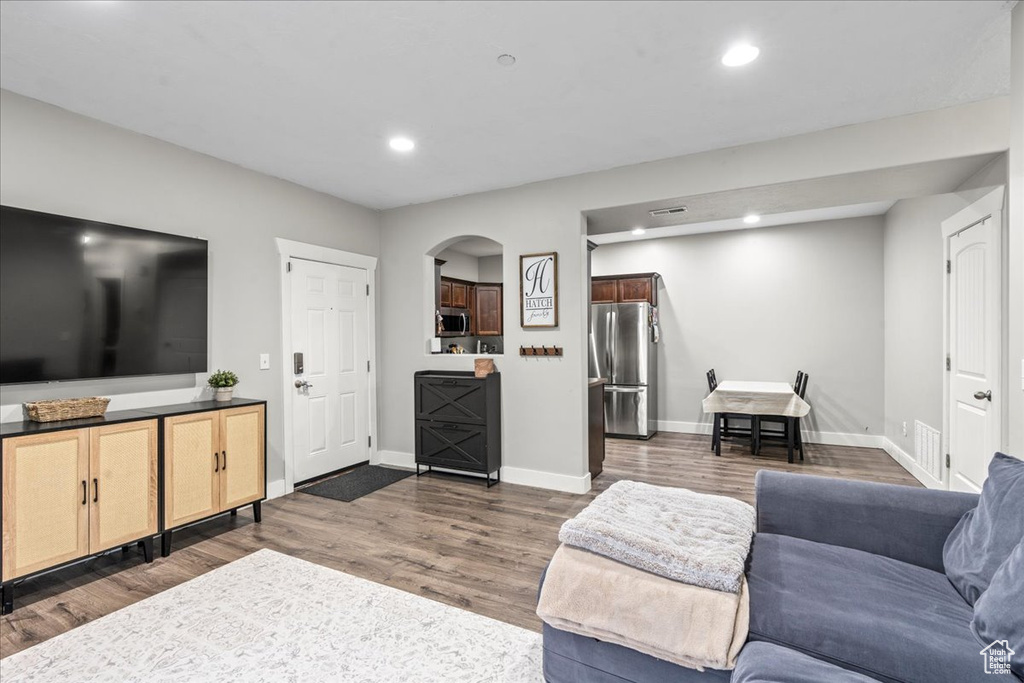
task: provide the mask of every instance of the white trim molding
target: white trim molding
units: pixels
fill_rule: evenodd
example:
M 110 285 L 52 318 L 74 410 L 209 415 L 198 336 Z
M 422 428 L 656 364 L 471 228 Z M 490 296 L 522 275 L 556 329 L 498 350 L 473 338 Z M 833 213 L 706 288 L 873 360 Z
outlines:
M 267 499 L 272 499 L 281 497 L 285 495 L 289 492 L 288 488 L 284 479 L 280 479 L 276 480 L 270 481 L 267 484 Z
M 279 238 L 275 238 L 280 261 L 282 352 L 281 364 L 283 387 L 283 423 L 285 479 L 283 495 L 294 491 L 293 412 L 293 380 L 291 350 L 291 287 L 288 266 L 289 259 L 294 258 L 321 262 L 366 270 L 369 289 L 368 314 L 368 352 L 372 370 L 369 377 L 368 410 L 370 444 L 369 461 L 375 464 L 379 462 L 378 440 L 377 380 L 379 371 L 377 362 L 376 329 L 377 257 Z M 268 497 L 272 497 L 268 486 Z
M 870 448 L 883 448 L 884 437 L 880 435 L 865 434 L 809 431 L 803 430 L 801 434 L 805 443 Z M 658 429 L 665 432 L 706 435 L 710 436 L 712 429 L 711 423 L 705 423 L 673 421 L 657 421 Z
M 502 483 L 519 485 L 578 494 L 587 493 L 591 487 L 590 473 L 580 476 L 573 476 L 515 467 L 503 466 L 500 471 Z M 379 454 L 379 464 L 404 469 L 415 469 L 415 454 L 405 452 L 382 450 Z M 438 471 L 483 478 L 485 475 L 436 467 Z
M 929 488 L 945 490 L 947 487 L 945 483 L 930 474 L 916 462 L 914 458 L 909 455 L 888 438 L 884 438 L 882 447 L 885 452 L 920 482 Z

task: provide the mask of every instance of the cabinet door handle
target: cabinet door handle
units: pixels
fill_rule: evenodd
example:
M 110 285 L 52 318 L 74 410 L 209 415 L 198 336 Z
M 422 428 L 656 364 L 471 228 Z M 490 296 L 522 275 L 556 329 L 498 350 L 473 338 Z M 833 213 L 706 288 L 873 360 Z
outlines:
M 220 453 L 222 453 L 223 463 L 221 468 L 222 470 L 226 470 L 227 464 L 226 454 L 226 450 L 224 450 Z
M 93 501 L 94 503 L 98 502 L 98 479 L 93 477 L 94 495 Z
M 219 456 L 218 452 L 215 451 L 213 454 L 215 463 L 215 473 L 219 472 L 220 468 L 219 463 Z
M 83 506 L 87 504 L 87 483 L 84 479 L 81 483 L 82 483 L 83 495 L 82 504 Z

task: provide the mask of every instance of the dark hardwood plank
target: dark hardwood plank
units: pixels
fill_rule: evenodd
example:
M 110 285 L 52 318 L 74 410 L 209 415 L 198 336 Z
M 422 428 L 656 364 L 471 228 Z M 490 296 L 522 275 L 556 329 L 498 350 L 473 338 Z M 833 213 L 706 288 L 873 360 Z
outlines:
M 533 630 L 541 628 L 534 611 L 538 577 L 557 546 L 558 527 L 616 480 L 627 479 L 727 495 L 753 503 L 755 471 L 763 468 L 918 486 L 917 482 L 881 450 L 807 444 L 805 463 L 787 464 L 785 447 L 765 444 L 761 456 L 752 457 L 745 442 L 724 440 L 721 458 L 712 455 L 709 437 L 664 433 L 648 442 L 608 440 L 604 469 L 589 494 L 580 496 L 506 484 L 487 489 L 477 481 L 438 474 L 408 478 L 351 503 L 296 493 L 263 504 L 263 524 L 254 524 L 248 509 L 233 518 L 225 516 L 175 534 L 173 555 L 146 565 L 136 549 L 124 559 L 120 551 L 27 582 L 16 589 L 16 611 L 0 619 L 0 656 L 8 655 L 207 572 L 264 547 Z

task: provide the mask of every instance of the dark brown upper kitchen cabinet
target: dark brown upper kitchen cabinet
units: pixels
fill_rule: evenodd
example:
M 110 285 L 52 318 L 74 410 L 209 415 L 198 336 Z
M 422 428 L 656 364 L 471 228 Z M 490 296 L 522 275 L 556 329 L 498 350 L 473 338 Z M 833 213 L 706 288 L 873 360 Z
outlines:
M 616 299 L 617 281 L 600 279 L 595 278 L 592 282 L 592 303 L 615 303 Z
M 654 279 L 650 277 L 632 277 L 618 279 L 618 299 L 619 303 L 648 302 L 656 306 L 656 290 Z
M 450 307 L 452 304 L 452 283 L 442 278 L 440 285 L 440 307 Z
M 592 278 L 592 288 L 591 297 L 592 303 L 620 303 L 647 302 L 657 307 L 659 273 L 640 273 L 638 274 L 629 274 L 598 276 Z
M 503 302 L 503 284 L 478 284 L 475 288 L 475 323 L 478 336 L 503 336 L 503 312 L 502 308 Z
M 451 281 L 451 306 L 454 308 L 468 308 L 469 299 L 468 287 L 466 283 Z

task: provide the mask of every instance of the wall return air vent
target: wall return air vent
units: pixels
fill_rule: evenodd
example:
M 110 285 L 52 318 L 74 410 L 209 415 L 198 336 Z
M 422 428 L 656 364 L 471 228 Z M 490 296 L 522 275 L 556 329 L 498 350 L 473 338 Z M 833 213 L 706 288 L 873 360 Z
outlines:
M 683 213 L 687 211 L 687 206 L 679 206 L 652 210 L 648 212 L 651 217 L 657 217 L 673 215 Z

